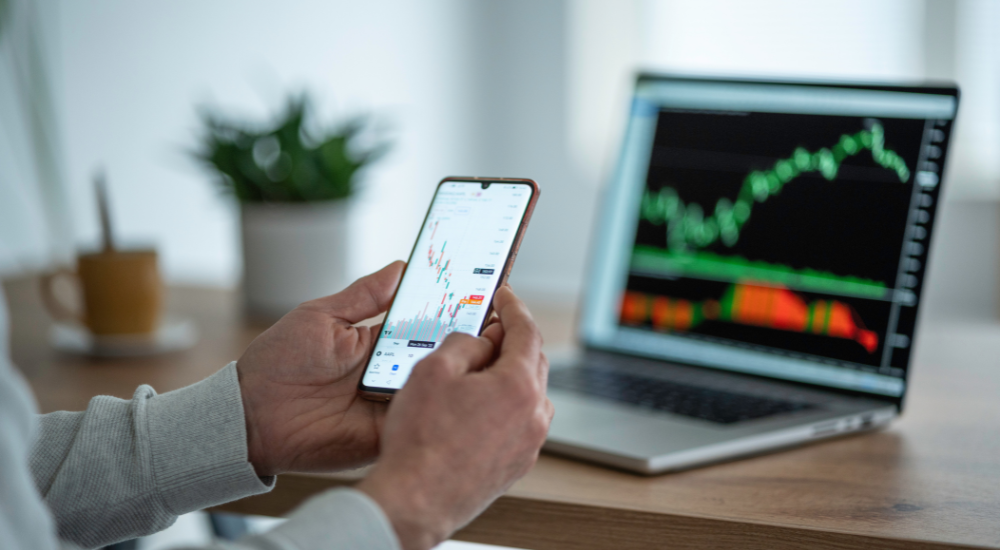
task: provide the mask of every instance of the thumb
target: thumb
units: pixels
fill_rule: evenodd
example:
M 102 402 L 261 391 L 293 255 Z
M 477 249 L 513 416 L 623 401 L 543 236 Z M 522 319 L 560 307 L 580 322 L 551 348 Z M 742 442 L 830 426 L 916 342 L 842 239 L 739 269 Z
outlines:
M 335 318 L 353 324 L 375 316 L 386 311 L 397 288 L 406 264 L 401 261 L 395 261 L 378 271 L 357 280 L 341 292 L 308 302 L 307 307 L 318 309 Z
M 491 339 L 476 337 L 464 333 L 452 332 L 437 349 L 417 364 L 414 369 L 413 376 L 420 377 L 428 375 L 432 372 L 443 373 L 450 377 L 456 377 L 472 371 L 478 371 L 485 367 L 494 355 L 494 345 Z

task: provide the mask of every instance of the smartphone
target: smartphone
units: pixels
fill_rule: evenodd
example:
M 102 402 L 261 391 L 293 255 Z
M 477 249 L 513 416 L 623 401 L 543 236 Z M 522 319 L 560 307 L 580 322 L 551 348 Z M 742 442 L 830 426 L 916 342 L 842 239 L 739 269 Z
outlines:
M 387 400 L 404 385 L 417 363 L 436 349 L 451 332 L 479 335 L 491 313 L 494 294 L 509 276 L 521 241 L 539 195 L 539 185 L 528 179 L 469 177 L 447 177 L 439 183 L 359 385 L 359 394 L 368 399 Z

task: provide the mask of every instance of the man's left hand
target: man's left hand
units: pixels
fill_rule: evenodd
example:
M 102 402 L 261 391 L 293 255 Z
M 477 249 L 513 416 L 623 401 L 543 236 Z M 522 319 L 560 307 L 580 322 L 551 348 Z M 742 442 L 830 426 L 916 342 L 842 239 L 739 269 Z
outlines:
M 386 405 L 359 398 L 357 386 L 380 326 L 360 327 L 353 324 L 385 312 L 399 282 L 405 263 L 395 262 L 379 271 L 360 279 L 340 293 L 302 304 L 254 340 L 237 363 L 237 367 L 247 422 L 249 458 L 259 476 L 274 475 L 289 471 L 330 471 L 351 468 L 369 463 L 378 455 L 380 427 L 386 410 Z

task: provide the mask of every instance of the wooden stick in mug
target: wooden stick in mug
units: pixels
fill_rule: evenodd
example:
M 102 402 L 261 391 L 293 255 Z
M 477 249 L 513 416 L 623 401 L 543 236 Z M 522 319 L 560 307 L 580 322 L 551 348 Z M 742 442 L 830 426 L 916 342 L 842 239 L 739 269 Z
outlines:
M 102 234 L 103 252 L 108 253 L 115 251 L 114 240 L 111 223 L 106 184 L 106 176 L 103 168 L 99 168 L 95 174 L 94 181 L 99 211 Z

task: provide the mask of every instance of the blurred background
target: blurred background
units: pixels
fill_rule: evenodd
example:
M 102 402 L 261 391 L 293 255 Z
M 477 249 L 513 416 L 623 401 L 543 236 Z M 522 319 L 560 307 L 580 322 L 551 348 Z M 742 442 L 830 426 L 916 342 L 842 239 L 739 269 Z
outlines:
M 436 181 L 453 174 L 521 176 L 537 179 L 545 190 L 515 270 L 514 286 L 534 301 L 570 303 L 577 298 L 597 195 L 614 165 L 632 78 L 637 70 L 707 74 L 880 81 L 956 80 L 964 92 L 946 186 L 947 202 L 932 261 L 930 311 L 993 316 L 996 304 L 1000 177 L 1000 2 L 988 0 L 698 1 L 648 0 L 306 1 L 237 1 L 137 3 L 123 1 L 3 0 L 6 22 L 0 32 L 0 277 L 43 270 L 98 242 L 98 221 L 90 179 L 98 165 L 107 169 L 112 208 L 122 241 L 157 245 L 167 283 L 231 287 L 239 284 L 238 210 L 189 157 L 199 129 L 197 107 L 205 106 L 252 119 L 269 120 L 292 92 L 309 90 L 324 121 L 367 112 L 386 130 L 394 146 L 385 158 L 359 173 L 360 192 L 351 211 L 350 275 L 362 275 L 408 253 L 412 241 L 394 236 L 415 234 Z
M 118 235 L 125 244 L 155 245 L 167 284 L 236 288 L 240 283 L 239 208 L 192 158 L 201 127 L 197 109 L 206 107 L 247 120 L 272 121 L 291 94 L 307 90 L 322 121 L 366 114 L 393 144 L 389 154 L 357 174 L 358 191 L 351 206 L 348 275 L 351 279 L 407 256 L 437 181 L 446 175 L 529 176 L 544 190 L 511 282 L 533 304 L 570 308 L 578 298 L 598 194 L 613 170 L 636 71 L 735 76 L 911 83 L 951 79 L 962 87 L 962 99 L 944 187 L 945 199 L 931 262 L 923 316 L 959 320 L 997 319 L 1000 281 L 1000 2 L 993 0 L 699 0 L 371 0 L 363 2 L 340 0 L 178 0 L 140 3 L 123 0 L 0 0 L 0 278 L 15 278 L 70 264 L 77 250 L 99 247 L 99 223 L 92 184 L 95 169 L 104 166 Z M 143 548 L 158 548 L 209 536 L 195 514 Z

